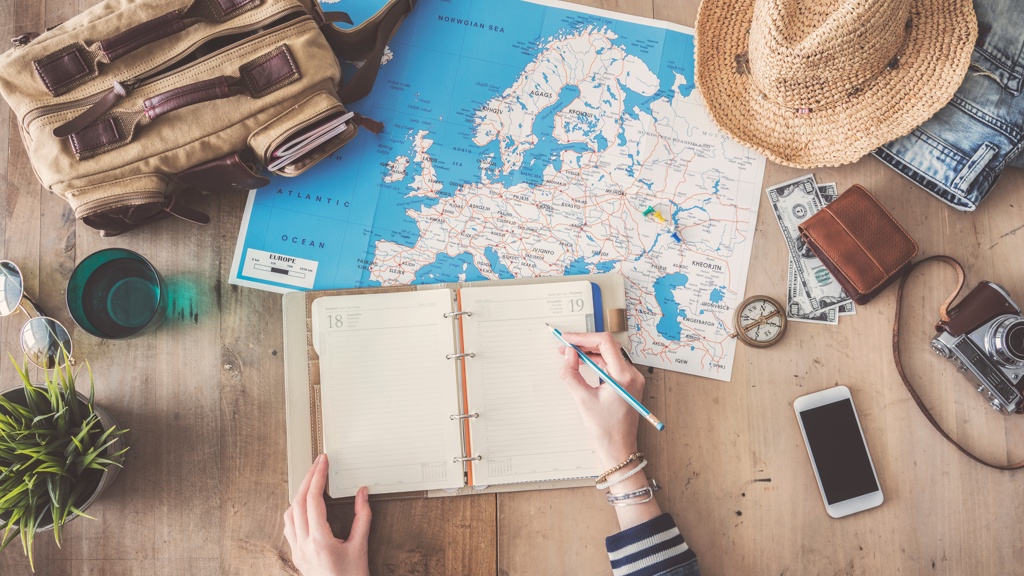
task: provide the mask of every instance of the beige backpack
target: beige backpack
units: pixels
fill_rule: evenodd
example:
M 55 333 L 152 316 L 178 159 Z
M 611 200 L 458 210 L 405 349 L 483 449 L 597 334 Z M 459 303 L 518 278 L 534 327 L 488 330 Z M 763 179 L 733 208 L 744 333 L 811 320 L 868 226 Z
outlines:
M 312 0 L 108 0 L 41 34 L 23 34 L 13 40 L 15 47 L 0 56 L 0 91 L 15 113 L 32 166 L 44 187 L 68 200 L 77 217 L 106 236 L 119 234 L 170 214 L 201 223 L 209 223 L 209 216 L 186 206 L 180 195 L 190 189 L 206 192 L 263 187 L 268 181 L 261 169 L 285 176 L 297 175 L 353 139 L 360 125 L 379 132 L 380 124 L 349 113 L 344 106 L 368 94 L 376 77 L 389 40 L 417 0 L 388 0 L 376 16 L 344 32 L 331 22 L 348 21 L 344 14 L 330 14 L 330 21 Z M 347 82 L 343 82 L 339 61 L 364 62 Z

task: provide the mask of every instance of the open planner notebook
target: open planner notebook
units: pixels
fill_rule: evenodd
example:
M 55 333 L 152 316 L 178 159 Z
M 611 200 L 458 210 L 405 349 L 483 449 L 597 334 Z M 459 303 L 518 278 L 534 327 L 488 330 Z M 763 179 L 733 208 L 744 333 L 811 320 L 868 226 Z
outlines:
M 598 466 L 577 409 L 559 373 L 563 359 L 545 322 L 565 332 L 604 331 L 605 317 L 601 287 L 588 279 L 527 284 L 475 283 L 416 290 L 308 295 L 307 335 L 312 349 L 308 372 L 318 371 L 318 384 L 312 387 L 314 444 L 331 458 L 328 493 L 332 498 L 351 497 L 361 485 L 369 486 L 371 494 L 475 491 L 501 485 L 521 485 L 519 489 L 530 489 L 531 485 L 592 477 Z

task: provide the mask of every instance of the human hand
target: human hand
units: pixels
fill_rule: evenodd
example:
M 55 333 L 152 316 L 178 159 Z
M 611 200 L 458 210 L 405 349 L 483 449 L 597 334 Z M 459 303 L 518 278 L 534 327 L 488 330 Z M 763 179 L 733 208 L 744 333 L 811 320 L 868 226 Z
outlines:
M 639 413 L 633 408 L 609 386 L 599 385 L 595 387 L 588 384 L 580 373 L 581 360 L 573 349 L 564 346 L 559 349 L 565 359 L 561 374 L 577 404 L 592 442 L 602 465 L 609 468 L 621 462 L 638 449 L 636 440 L 639 417 Z M 563 339 L 581 349 L 635 398 L 641 399 L 645 378 L 623 355 L 620 346 L 609 333 L 562 333 Z
M 304 576 L 368 576 L 368 538 L 371 521 L 367 487 L 363 487 L 357 492 L 355 502 L 355 517 L 347 540 L 336 539 L 333 535 L 327 521 L 326 505 L 323 497 L 329 466 L 327 455 L 321 454 L 314 462 L 304 479 L 291 505 L 284 514 L 284 534 L 292 551 L 292 561 Z

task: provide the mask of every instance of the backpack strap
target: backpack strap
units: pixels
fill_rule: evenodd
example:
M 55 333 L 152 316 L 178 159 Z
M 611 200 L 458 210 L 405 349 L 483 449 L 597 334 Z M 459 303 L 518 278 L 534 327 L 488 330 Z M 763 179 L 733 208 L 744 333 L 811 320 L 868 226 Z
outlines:
M 309 0 L 313 3 L 311 12 L 321 24 L 321 30 L 339 61 L 344 61 L 356 63 L 363 62 L 359 69 L 339 90 L 339 98 L 345 105 L 365 97 L 370 92 L 378 75 L 387 45 L 406 17 L 413 9 L 417 0 L 390 0 L 372 17 L 354 28 L 343 30 L 332 25 L 330 21 L 339 19 L 326 17 L 316 0 Z

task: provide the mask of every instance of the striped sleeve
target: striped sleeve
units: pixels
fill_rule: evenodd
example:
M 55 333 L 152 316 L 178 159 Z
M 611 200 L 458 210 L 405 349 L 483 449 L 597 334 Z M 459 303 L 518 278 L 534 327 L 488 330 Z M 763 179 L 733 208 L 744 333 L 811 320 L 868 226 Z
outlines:
M 695 553 L 689 549 L 670 514 L 665 513 L 644 523 L 622 531 L 606 538 L 606 546 L 614 576 L 656 576 L 672 569 L 693 563 L 685 573 L 697 573 L 697 562 Z

